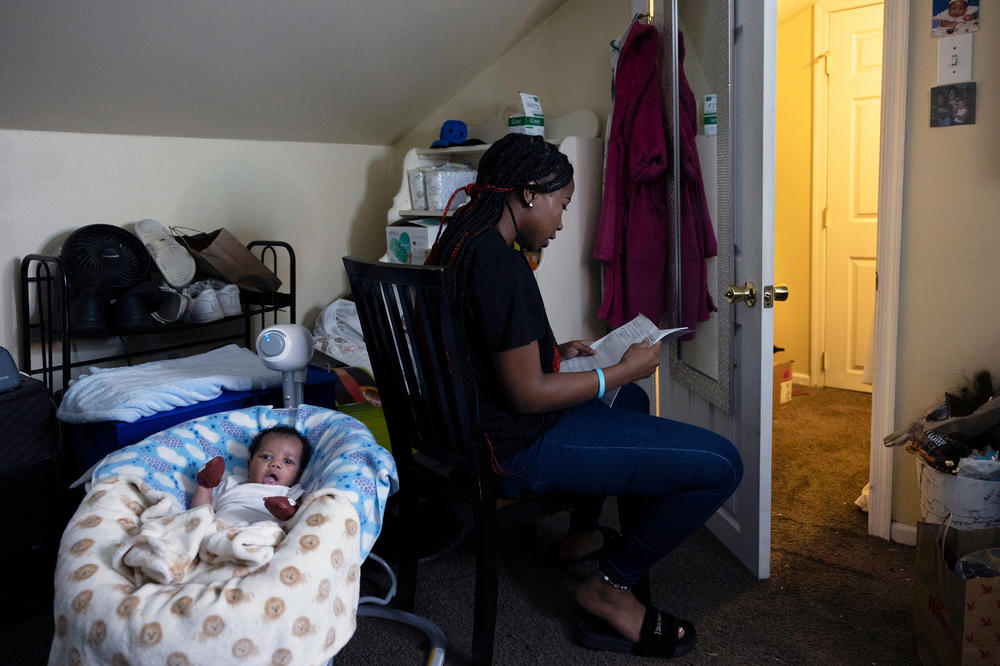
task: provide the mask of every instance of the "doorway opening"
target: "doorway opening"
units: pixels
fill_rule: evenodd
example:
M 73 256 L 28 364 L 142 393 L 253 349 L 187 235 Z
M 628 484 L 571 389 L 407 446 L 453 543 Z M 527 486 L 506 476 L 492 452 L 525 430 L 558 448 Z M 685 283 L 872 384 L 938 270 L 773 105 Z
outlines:
M 793 402 L 797 392 L 821 424 L 824 408 L 842 399 L 851 404 L 850 420 L 862 420 L 866 432 L 872 431 L 871 395 L 842 396 L 837 390 L 871 394 L 874 371 L 874 336 L 881 110 L 883 3 L 870 0 L 778 0 L 777 89 L 775 203 L 775 278 L 788 285 L 791 297 L 775 309 L 776 362 L 793 361 Z M 830 473 L 862 477 L 849 500 L 866 498 L 870 435 L 849 444 L 858 450 L 843 454 L 854 461 L 849 469 L 831 466 Z M 780 402 L 775 401 L 774 454 L 777 460 L 781 444 Z M 838 423 L 831 412 L 829 426 L 835 428 Z M 815 399 L 818 392 L 827 399 Z

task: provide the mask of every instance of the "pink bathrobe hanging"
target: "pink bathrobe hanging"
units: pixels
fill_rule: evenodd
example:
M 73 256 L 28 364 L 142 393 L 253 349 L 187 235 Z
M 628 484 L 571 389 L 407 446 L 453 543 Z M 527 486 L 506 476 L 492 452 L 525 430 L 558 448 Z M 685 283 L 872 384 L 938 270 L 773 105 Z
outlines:
M 669 220 L 666 198 L 666 178 L 668 159 L 663 128 L 662 107 L 656 65 L 659 37 L 653 26 L 636 22 L 632 25 L 618 59 L 614 82 L 615 103 L 608 138 L 602 211 L 593 256 L 606 263 L 605 287 L 599 316 L 615 328 L 641 313 L 658 323 L 668 294 L 667 263 Z
M 605 285 L 599 316 L 615 328 L 641 312 L 656 323 L 667 306 L 672 280 L 672 261 L 669 242 L 672 218 L 667 202 L 669 152 L 664 131 L 656 62 L 659 40 L 655 27 L 635 22 L 629 32 L 618 60 L 614 81 L 615 103 L 608 139 L 602 212 L 593 257 L 606 262 Z M 678 83 L 679 103 L 678 131 L 680 162 L 679 203 L 681 210 L 678 237 L 681 258 L 680 325 L 693 328 L 716 310 L 707 279 L 706 259 L 717 255 L 716 240 L 706 201 L 695 140 L 697 128 L 697 104 L 683 70 L 684 48 L 683 35 L 679 35 L 680 75 Z

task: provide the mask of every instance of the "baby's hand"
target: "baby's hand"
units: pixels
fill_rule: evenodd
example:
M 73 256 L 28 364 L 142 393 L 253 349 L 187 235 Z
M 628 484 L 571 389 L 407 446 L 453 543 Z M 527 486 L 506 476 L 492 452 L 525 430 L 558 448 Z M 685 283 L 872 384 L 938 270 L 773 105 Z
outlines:
M 291 518 L 297 512 L 297 505 L 292 505 L 289 499 L 284 496 L 272 496 L 264 499 L 264 503 L 269 512 L 278 519 L 283 521 Z
M 208 462 L 197 475 L 196 479 L 199 486 L 210 488 L 215 488 L 220 484 L 225 470 L 225 462 L 223 457 L 217 456 Z

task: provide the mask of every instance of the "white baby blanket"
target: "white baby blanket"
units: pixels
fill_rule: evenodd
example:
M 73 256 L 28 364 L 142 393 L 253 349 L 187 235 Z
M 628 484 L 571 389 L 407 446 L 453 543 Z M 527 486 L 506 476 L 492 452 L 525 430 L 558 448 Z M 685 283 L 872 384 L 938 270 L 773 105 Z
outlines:
M 157 413 L 217 398 L 223 390 L 244 391 L 275 387 L 281 384 L 281 372 L 267 369 L 257 355 L 250 350 L 231 344 L 212 351 L 184 358 L 150 362 L 130 367 L 108 368 L 90 367 L 90 375 L 82 375 L 66 391 L 57 413 L 58 419 L 70 423 L 84 423 L 110 420 L 129 422 Z
M 111 557 L 141 532 L 143 525 L 175 513 L 177 520 L 190 519 L 175 498 L 134 478 L 113 477 L 96 483 L 81 504 L 62 537 L 56 571 L 55 630 L 49 661 L 50 666 L 68 664 L 314 664 L 325 663 L 347 642 L 355 630 L 361 565 L 358 515 L 344 492 L 324 488 L 307 496 L 294 517 L 282 525 L 287 532 L 266 564 L 248 567 L 231 562 L 198 563 L 179 581 L 166 584 L 137 582 L 136 574 Z
M 256 568 L 271 561 L 276 547 L 286 534 L 275 520 L 235 525 L 216 519 L 212 506 L 207 504 L 160 518 L 142 516 L 138 531 L 121 542 L 112 558 L 112 567 L 139 587 L 149 581 L 162 584 L 175 584 L 184 582 L 200 563 L 211 565 L 227 562 L 251 568 Z

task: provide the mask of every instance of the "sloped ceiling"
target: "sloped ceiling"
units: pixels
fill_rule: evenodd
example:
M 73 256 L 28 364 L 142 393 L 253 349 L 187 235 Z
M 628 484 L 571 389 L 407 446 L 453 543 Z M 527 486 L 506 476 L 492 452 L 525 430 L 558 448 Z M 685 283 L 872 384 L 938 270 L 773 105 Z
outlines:
M 0 3 L 0 128 L 15 129 L 389 145 L 448 99 L 566 0 L 5 0 Z

